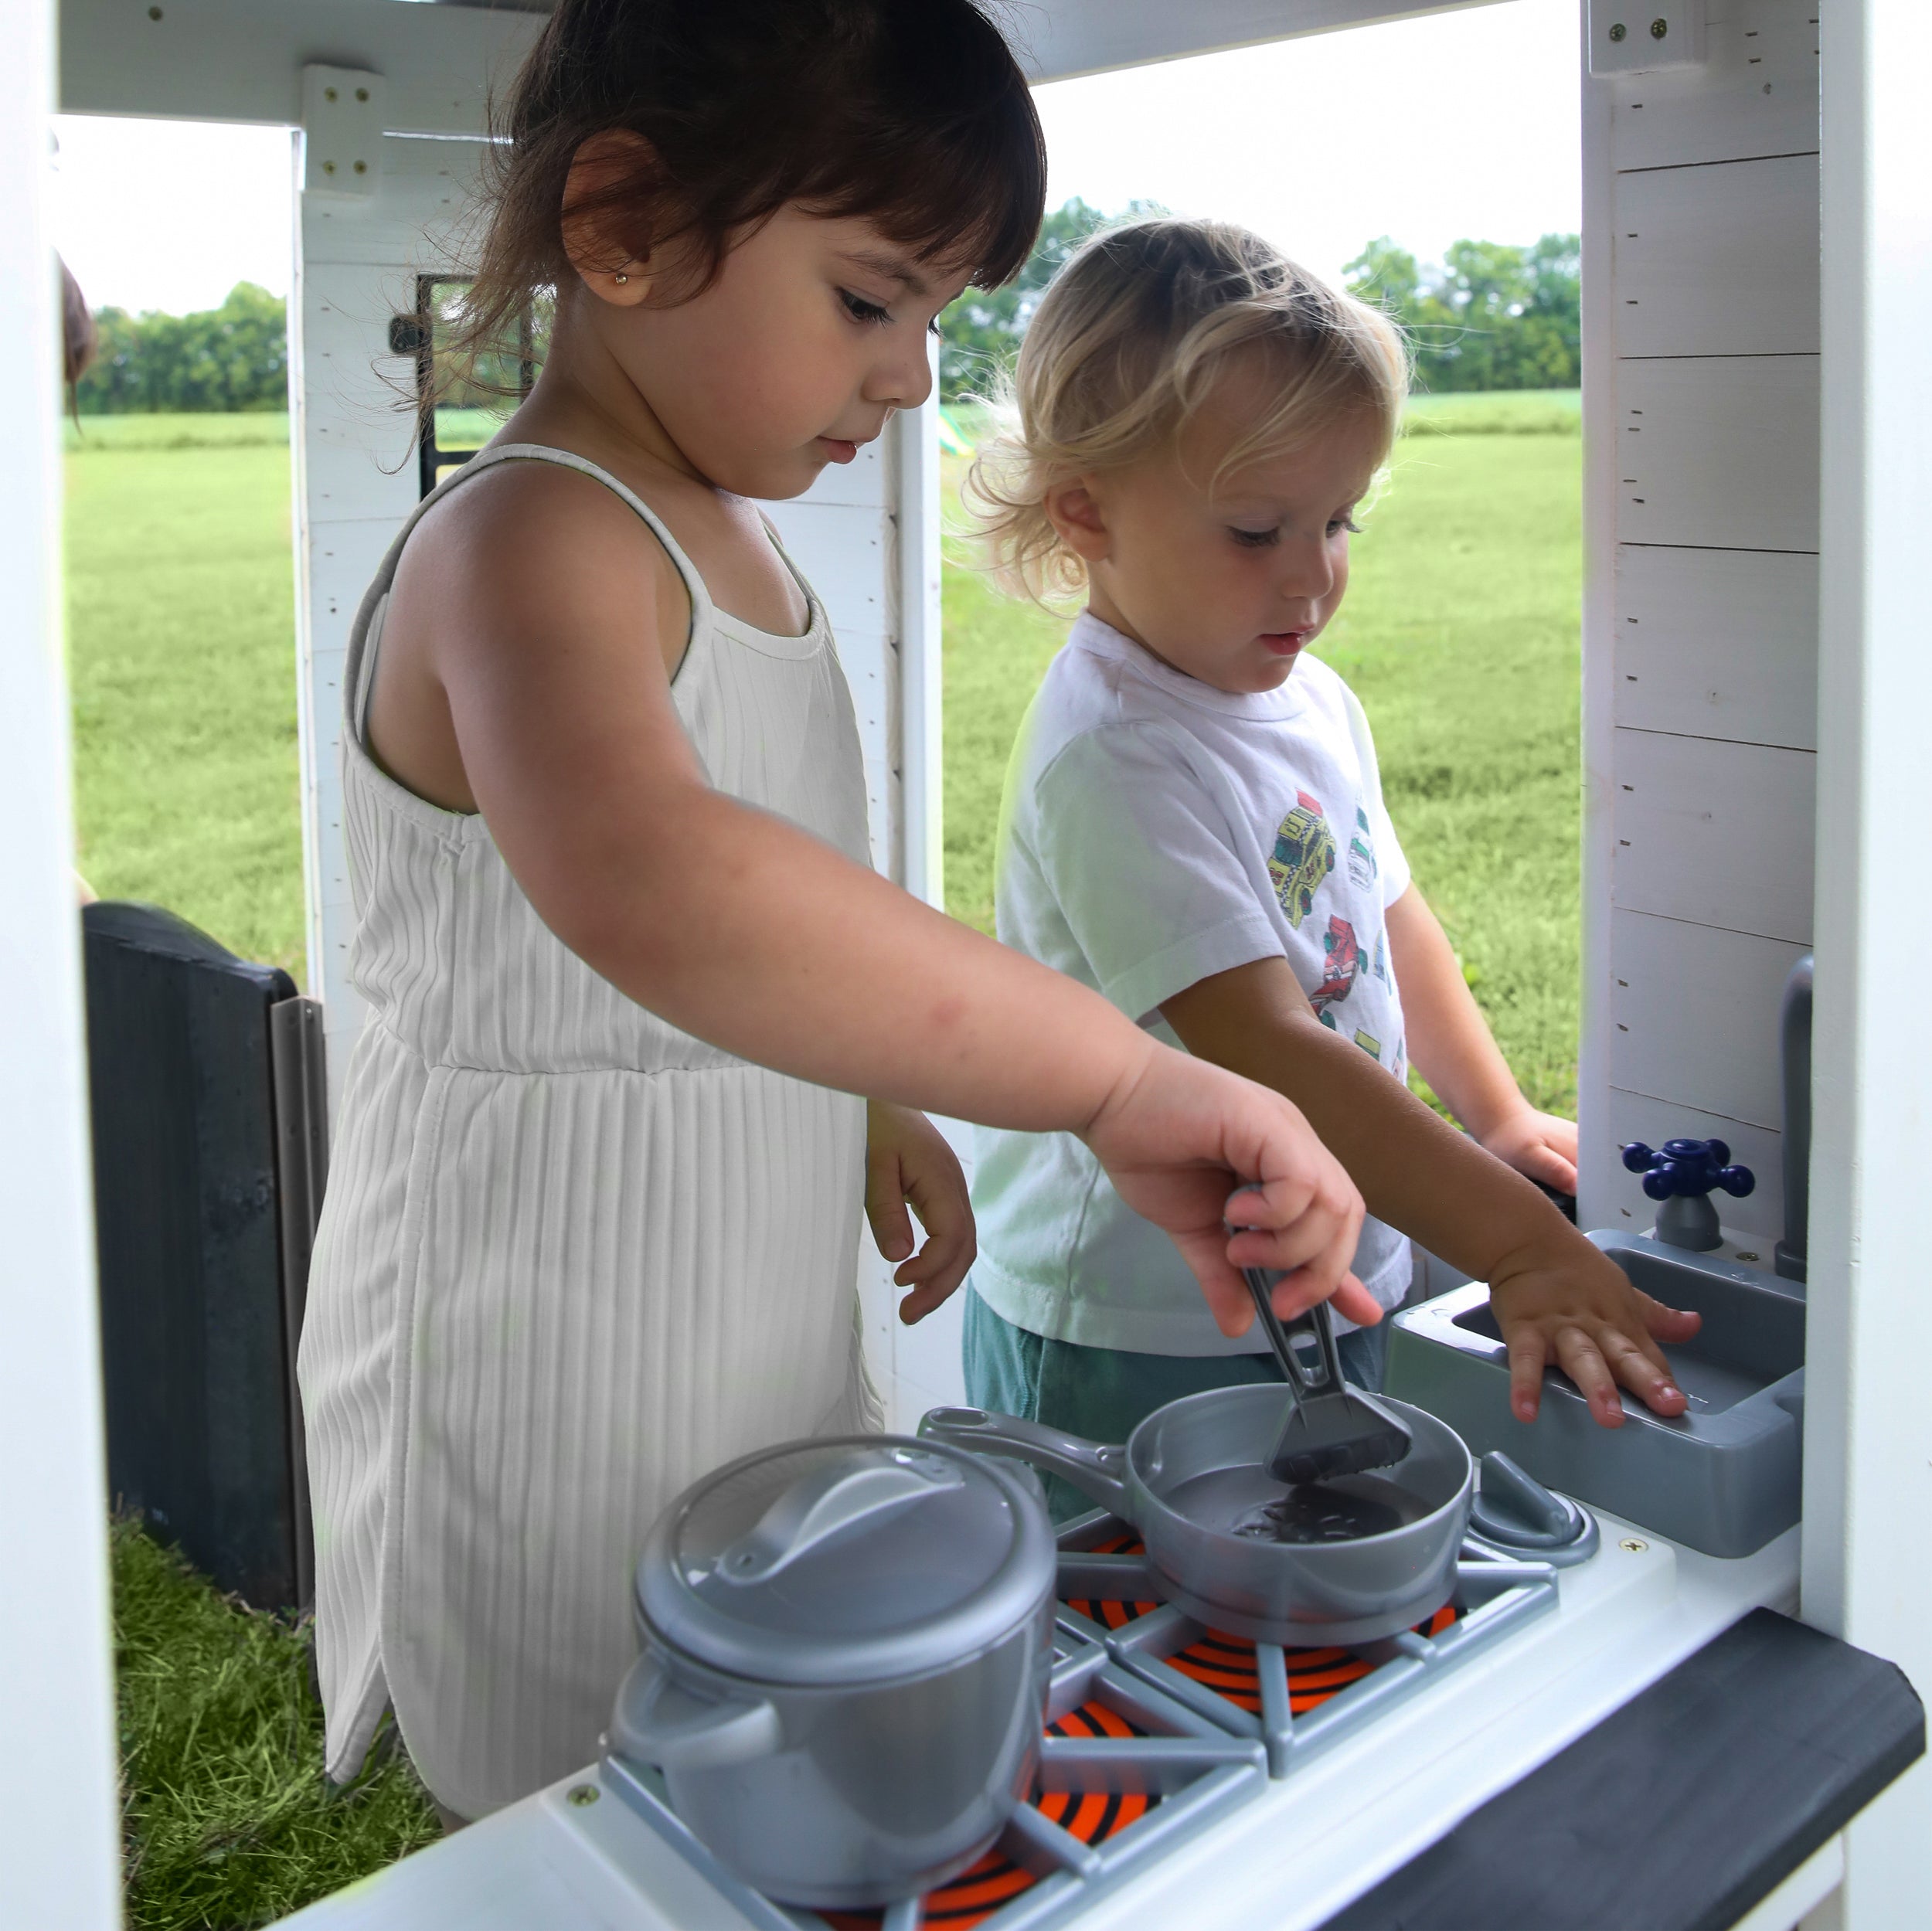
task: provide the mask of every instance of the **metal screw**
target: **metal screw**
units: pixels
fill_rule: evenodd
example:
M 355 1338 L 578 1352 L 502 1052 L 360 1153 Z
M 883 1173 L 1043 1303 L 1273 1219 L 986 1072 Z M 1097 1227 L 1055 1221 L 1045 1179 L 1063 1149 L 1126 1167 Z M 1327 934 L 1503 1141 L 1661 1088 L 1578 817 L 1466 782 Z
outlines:
M 325 160 L 322 164 L 322 169 L 325 175 L 333 175 L 336 170 L 336 164 L 332 161 Z
M 1636 1538 L 1625 1538 L 1620 1542 L 1619 1547 L 1624 1552 L 1633 1555 L 1645 1552 L 1648 1546 L 1648 1542 Z
M 148 16 L 151 22 L 160 22 L 164 17 L 163 8 L 158 5 L 151 5 L 148 10 Z
M 587 1783 L 572 1787 L 567 1793 L 567 1801 L 573 1806 L 582 1807 L 593 1804 L 599 1800 L 600 1793 L 597 1787 Z
M 324 96 L 325 101 L 331 103 L 336 101 L 338 98 L 338 91 L 333 86 L 325 87 Z
M 355 97 L 359 103 L 366 103 L 370 97 L 367 88 L 359 87 L 355 90 Z
M 353 172 L 359 175 L 367 172 L 367 165 L 364 161 L 358 160 L 353 165 Z
M 1760 1260 L 1760 1256 L 1757 1253 L 1740 1249 L 1736 1257 L 1741 1262 L 1756 1263 Z
M 1621 22 L 1612 24 L 1608 29 L 1608 37 L 1613 43 L 1620 43 L 1627 37 L 1628 29 L 1625 25 Z
M 1659 17 L 1653 19 L 1650 29 L 1651 36 L 1654 39 L 1660 41 L 1666 38 L 1668 32 L 1668 23 L 1665 19 Z

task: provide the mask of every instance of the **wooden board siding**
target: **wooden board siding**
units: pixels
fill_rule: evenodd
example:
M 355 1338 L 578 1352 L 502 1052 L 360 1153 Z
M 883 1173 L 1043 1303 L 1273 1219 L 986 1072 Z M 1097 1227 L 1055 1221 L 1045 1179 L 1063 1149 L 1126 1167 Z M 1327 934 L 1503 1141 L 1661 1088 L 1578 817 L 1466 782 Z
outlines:
M 1587 1225 L 1647 1225 L 1655 1211 L 1617 1160 L 1619 1142 L 1679 1133 L 1723 1137 L 1760 1178 L 1753 1197 L 1722 1203 L 1726 1226 L 1770 1239 L 1782 1219 L 1777 1015 L 1784 974 L 1813 937 L 1818 624 L 1819 311 L 1816 6 L 1804 0 L 1712 0 L 1705 66 L 1586 85 L 1586 426 L 1592 467 L 1585 624 L 1586 871 L 1582 1212 Z

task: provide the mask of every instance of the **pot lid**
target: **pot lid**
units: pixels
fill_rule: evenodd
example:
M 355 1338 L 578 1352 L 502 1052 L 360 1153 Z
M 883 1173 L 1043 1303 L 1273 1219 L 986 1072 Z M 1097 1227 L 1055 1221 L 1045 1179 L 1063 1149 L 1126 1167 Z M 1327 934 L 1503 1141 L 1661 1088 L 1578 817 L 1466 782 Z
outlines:
M 704 1664 L 736 1675 L 795 1685 L 850 1685 L 900 1678 L 942 1667 L 995 1643 L 1036 1610 L 1053 1586 L 1057 1552 L 1036 1479 L 1027 1471 L 936 1443 L 888 1436 L 791 1443 L 746 1457 L 704 1477 L 677 1500 L 655 1525 L 636 1572 L 636 1607 L 662 1641 Z

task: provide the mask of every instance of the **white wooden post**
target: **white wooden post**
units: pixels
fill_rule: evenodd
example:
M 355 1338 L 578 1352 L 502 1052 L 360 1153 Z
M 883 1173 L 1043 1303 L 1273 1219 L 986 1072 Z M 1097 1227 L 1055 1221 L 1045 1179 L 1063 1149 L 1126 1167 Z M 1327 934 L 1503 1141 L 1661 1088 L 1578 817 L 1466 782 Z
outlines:
M 1805 1619 L 1900 1664 L 1923 1696 L 1932 1696 L 1932 1633 L 1923 1614 L 1932 1513 L 1932 1405 L 1925 1392 L 1932 1337 L 1923 1226 L 1932 1128 L 1924 1082 L 1932 1061 L 1932 1007 L 1923 992 L 1932 932 L 1925 835 L 1926 735 L 1932 711 L 1932 631 L 1925 613 L 1926 532 L 1932 527 L 1932 447 L 1928 447 L 1923 321 L 1932 303 L 1932 124 L 1922 94 L 1932 63 L 1932 12 L 1914 0 L 1836 0 L 1823 8 L 1823 426 L 1817 926 L 1803 1587 Z M 1852 1931 L 1916 1931 L 1932 1912 L 1932 1773 L 1922 1761 L 1852 1826 L 1838 1921 Z
M 43 209 L 53 59 L 51 0 L 0 0 L 0 1223 L 7 1229 L 7 1260 L 0 1270 L 0 1471 L 4 1471 L 6 1576 L 0 1585 L 0 1925 L 104 1931 L 119 1923 L 119 1822 L 104 1531 L 104 1472 L 69 763 L 69 715 L 60 661 L 57 287 Z
M 413 311 L 416 275 L 448 271 L 450 253 L 437 237 L 460 217 L 471 196 L 481 144 L 459 139 L 389 138 L 383 140 L 380 181 L 374 193 L 359 202 L 310 194 L 298 185 L 290 351 L 300 710 L 309 991 L 324 1002 L 332 1098 L 336 1096 L 364 1008 L 347 975 L 353 915 L 341 820 L 339 753 L 348 637 L 363 593 L 420 493 L 414 431 L 407 404 L 414 380 L 412 360 L 391 354 L 387 335 L 392 316 Z

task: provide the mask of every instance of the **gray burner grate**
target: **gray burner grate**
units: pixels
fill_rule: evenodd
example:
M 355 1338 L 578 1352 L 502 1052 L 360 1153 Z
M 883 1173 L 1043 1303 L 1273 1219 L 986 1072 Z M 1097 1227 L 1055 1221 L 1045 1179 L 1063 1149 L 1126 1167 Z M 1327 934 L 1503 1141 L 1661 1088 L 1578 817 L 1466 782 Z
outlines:
M 1098 1514 L 1066 1525 L 1060 1535 L 1060 1612 L 1047 1716 L 1050 1725 L 1096 1704 L 1145 1735 L 1046 1737 L 1043 1743 L 1040 1793 L 1131 1793 L 1152 1800 L 1139 1817 L 1097 1843 L 1087 1843 L 1029 1803 L 1016 1813 L 995 1851 L 1036 1881 L 978 1923 L 975 1931 L 1049 1931 L 1124 1882 L 1167 1847 L 1194 1834 L 1226 1810 L 1258 1797 L 1270 1778 L 1294 1775 L 1327 1745 L 1556 1605 L 1556 1572 L 1546 1564 L 1505 1561 L 1472 1540 L 1458 1565 L 1455 1622 L 1431 1638 L 1406 1632 L 1361 1654 L 1376 1664 L 1368 1674 L 1298 1717 L 1292 1715 L 1287 1653 L 1277 1644 L 1254 1644 L 1260 1713 L 1247 1710 L 1176 1668 L 1170 1660 L 1209 1633 L 1169 1604 L 1111 1629 L 1065 1606 L 1065 1600 L 1158 1601 L 1158 1594 L 1140 1556 L 1095 1553 L 1095 1545 L 1130 1535 L 1124 1525 Z M 607 1756 L 600 1768 L 604 1782 L 690 1864 L 756 1931 L 829 1931 L 825 1918 L 777 1904 L 736 1879 L 675 1817 L 656 1772 Z M 885 1911 L 880 1931 L 921 1931 L 926 1901 L 915 1898 Z

